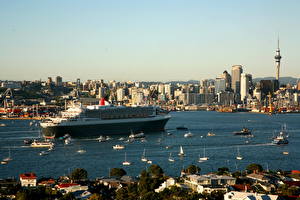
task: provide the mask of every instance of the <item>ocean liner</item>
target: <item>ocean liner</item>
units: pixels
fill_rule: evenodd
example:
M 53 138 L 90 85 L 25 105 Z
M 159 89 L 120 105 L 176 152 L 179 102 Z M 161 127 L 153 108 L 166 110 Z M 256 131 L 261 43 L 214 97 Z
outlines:
M 167 121 L 172 117 L 167 112 L 156 106 L 141 106 L 131 107 L 121 106 L 105 105 L 102 100 L 99 105 L 82 106 L 80 103 L 74 103 L 67 109 L 59 113 L 58 117 L 50 117 L 42 120 L 40 124 L 43 136 L 47 138 L 61 137 L 67 134 L 73 137 L 99 137 L 99 135 L 117 135 L 135 133 L 143 131 L 147 133 L 148 132 L 163 131 Z

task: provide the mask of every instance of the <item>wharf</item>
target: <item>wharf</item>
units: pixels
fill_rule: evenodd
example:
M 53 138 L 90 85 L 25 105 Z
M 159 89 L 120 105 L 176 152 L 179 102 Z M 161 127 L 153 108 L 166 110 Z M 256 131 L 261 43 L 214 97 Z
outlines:
M 40 120 L 44 119 L 44 117 L 0 117 L 0 120 Z

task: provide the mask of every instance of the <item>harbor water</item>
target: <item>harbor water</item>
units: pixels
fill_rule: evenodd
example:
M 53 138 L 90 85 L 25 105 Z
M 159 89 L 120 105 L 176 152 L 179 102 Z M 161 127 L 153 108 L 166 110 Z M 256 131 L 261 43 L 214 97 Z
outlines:
M 228 167 L 231 171 L 242 170 L 249 164 L 258 163 L 271 170 L 281 169 L 286 170 L 300 169 L 300 156 L 299 152 L 300 140 L 300 114 L 269 115 L 250 113 L 223 113 L 203 111 L 193 112 L 171 112 L 172 117 L 166 126 L 166 132 L 146 134 L 145 140 L 136 140 L 130 143 L 118 140 L 121 136 L 112 136 L 112 140 L 104 142 L 98 142 L 97 138 L 72 139 L 71 144 L 65 145 L 62 140 L 55 139 L 55 149 L 47 155 L 39 156 L 40 151 L 47 149 L 32 148 L 22 143 L 24 139 L 40 138 L 39 127 L 30 121 L 22 120 L 1 120 L 0 123 L 6 125 L 0 127 L 0 159 L 6 158 L 9 154 L 13 160 L 5 165 L 0 165 L 0 178 L 15 177 L 24 172 L 34 172 L 40 177 L 51 177 L 56 178 L 60 176 L 69 174 L 74 168 L 85 168 L 88 172 L 89 178 L 108 176 L 110 168 L 124 168 L 128 175 L 135 176 L 150 165 L 140 160 L 145 148 L 145 156 L 155 164 L 160 165 L 168 176 L 179 176 L 181 169 L 191 164 L 197 164 L 201 169 L 201 174 L 215 171 L 220 167 Z M 289 136 L 289 145 L 272 145 L 272 137 L 276 136 L 285 123 Z M 255 137 L 235 136 L 232 132 L 239 131 L 244 127 L 249 128 Z M 126 145 L 124 150 L 115 150 L 111 147 L 117 144 Z M 129 166 L 122 166 L 126 152 L 127 160 L 133 163 Z M 198 163 L 199 157 L 203 157 L 204 151 L 209 160 Z M 185 157 L 178 156 L 180 145 L 184 149 Z M 176 130 L 176 127 L 185 125 L 189 130 Z M 171 152 L 175 162 L 167 161 Z M 188 131 L 192 133 L 193 137 L 183 137 Z M 209 131 L 215 132 L 215 136 L 206 136 Z M 237 160 L 238 149 L 243 159 Z M 78 153 L 77 150 L 85 150 L 85 153 Z M 288 151 L 288 156 L 282 153 Z

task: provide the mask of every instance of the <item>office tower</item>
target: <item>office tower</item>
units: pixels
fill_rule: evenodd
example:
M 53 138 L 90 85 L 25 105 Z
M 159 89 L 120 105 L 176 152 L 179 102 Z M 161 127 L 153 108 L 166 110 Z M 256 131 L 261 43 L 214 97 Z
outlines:
M 282 56 L 281 58 L 279 44 L 279 40 L 278 38 L 278 42 L 277 46 L 278 45 L 277 47 L 276 54 L 274 58 L 275 58 L 276 68 L 276 79 L 279 83 L 280 71 L 280 63 Z
M 121 88 L 118 88 L 117 91 L 117 101 L 123 101 L 125 97 L 125 89 Z
M 158 87 L 158 93 L 161 94 L 165 94 L 165 91 L 164 84 L 159 84 Z
M 226 89 L 226 80 L 223 78 L 216 78 L 215 83 L 215 90 L 216 94 L 223 91 L 223 93 Z
M 244 101 L 244 100 L 249 94 L 249 90 L 251 85 L 252 79 L 252 75 L 250 74 L 242 73 L 241 76 L 241 84 L 240 88 L 241 100 Z
M 240 94 L 240 89 L 241 73 L 243 72 L 242 67 L 241 65 L 234 65 L 233 67 L 232 65 L 232 70 L 231 77 L 232 81 L 231 85 L 234 92 L 238 94 Z
M 80 87 L 81 83 L 79 78 L 77 78 L 76 81 L 76 88 L 79 89 L 80 89 Z
M 231 75 L 225 70 L 221 76 L 221 78 L 225 79 L 226 89 L 226 91 L 230 91 L 231 89 Z
M 52 78 L 50 77 L 48 77 L 47 81 L 47 85 L 52 85 Z
M 59 87 L 62 86 L 62 77 L 58 76 L 57 75 L 55 85 Z

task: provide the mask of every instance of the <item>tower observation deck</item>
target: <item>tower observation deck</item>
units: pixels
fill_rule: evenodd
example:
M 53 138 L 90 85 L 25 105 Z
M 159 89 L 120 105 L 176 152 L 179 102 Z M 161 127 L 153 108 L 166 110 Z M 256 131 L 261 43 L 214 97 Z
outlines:
M 280 81 L 279 80 L 280 74 L 280 63 L 282 56 L 281 58 L 279 44 L 279 40 L 278 38 L 278 42 L 277 46 L 278 44 L 276 52 L 274 59 L 275 57 L 276 69 L 276 80 Z

